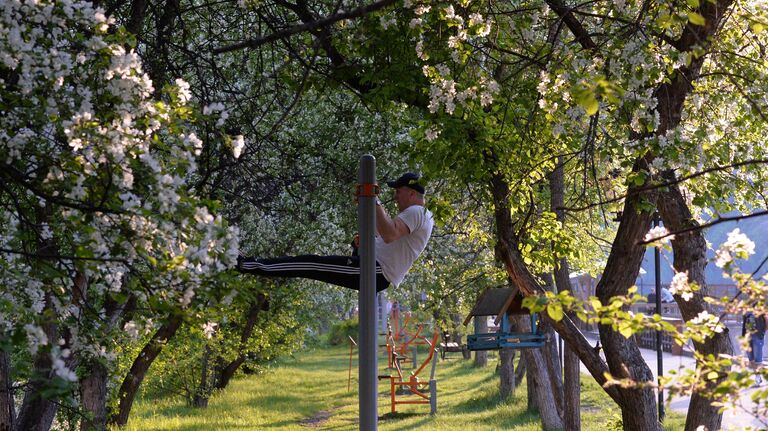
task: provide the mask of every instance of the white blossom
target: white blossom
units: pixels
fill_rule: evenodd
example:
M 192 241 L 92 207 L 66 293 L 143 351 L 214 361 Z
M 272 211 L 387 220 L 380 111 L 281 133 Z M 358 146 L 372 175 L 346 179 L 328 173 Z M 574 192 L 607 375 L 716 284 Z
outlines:
M 650 229 L 644 237 L 644 242 L 648 242 L 653 245 L 657 246 L 668 243 L 676 237 L 674 235 L 670 235 L 666 227 L 661 226 L 657 226 Z
M 440 132 L 439 130 L 435 130 L 435 129 L 430 128 L 425 131 L 425 138 L 430 142 L 435 140 L 439 136 Z
M 195 296 L 195 292 L 193 287 L 190 287 L 185 290 L 181 299 L 180 302 L 183 307 L 187 307 L 191 302 L 194 296 Z
M 236 159 L 239 158 L 245 146 L 245 141 L 243 135 L 238 135 L 233 139 L 232 143 L 233 155 Z
M 52 360 L 52 369 L 57 376 L 69 382 L 76 382 L 78 379 L 76 374 L 70 369 L 66 365 L 64 361 L 60 358 L 55 358 L 55 356 Z
M 393 16 L 387 15 L 383 15 L 379 17 L 379 22 L 381 26 L 384 30 L 386 30 L 390 27 L 396 24 L 396 18 Z
M 453 5 L 450 5 L 444 8 L 444 10 L 445 14 L 447 19 L 454 19 L 456 16 L 455 11 Z
M 29 345 L 29 350 L 32 355 L 36 354 L 40 346 L 48 345 L 48 338 L 46 334 L 41 327 L 31 324 L 25 324 L 24 327 Z
M 716 333 L 721 333 L 724 329 L 723 325 L 720 322 L 718 317 L 709 313 L 709 312 L 705 310 L 699 313 L 696 317 L 692 319 L 688 322 L 688 326 L 695 327 L 702 326 Z
M 473 26 L 484 23 L 483 22 L 483 16 L 479 13 L 472 13 L 469 17 L 469 26 Z
M 205 336 L 209 339 L 213 336 L 215 332 L 218 325 L 217 323 L 213 322 L 208 322 L 203 325 L 203 332 Z
M 740 232 L 740 229 L 736 228 L 728 234 L 727 241 L 720 246 L 716 252 L 715 257 L 716 266 L 721 268 L 726 266 L 729 264 L 736 258 L 746 259 L 750 255 L 755 254 L 755 243 L 749 239 L 746 235 Z
M 136 339 L 139 335 L 139 329 L 137 324 L 133 321 L 129 321 L 124 325 L 123 329 L 128 335 L 130 337 Z
M 678 295 L 682 297 L 684 301 L 688 301 L 693 298 L 693 292 L 689 284 L 687 271 L 683 272 L 679 272 L 675 274 L 670 284 L 669 291 L 674 295 Z
M 420 5 L 414 9 L 414 13 L 419 16 L 423 15 L 431 10 L 431 6 L 424 5 Z
M 190 90 L 190 85 L 184 80 L 180 78 L 175 79 L 175 83 L 178 89 L 178 93 L 179 99 L 182 104 L 186 104 L 190 101 L 192 96 Z
M 423 61 L 425 61 L 429 59 L 429 55 L 428 54 L 424 52 L 424 40 L 420 39 L 417 43 L 415 47 L 416 53 L 417 53 L 417 57 Z M 428 69 L 428 66 L 424 66 L 424 67 Z M 426 72 L 425 75 L 426 77 Z

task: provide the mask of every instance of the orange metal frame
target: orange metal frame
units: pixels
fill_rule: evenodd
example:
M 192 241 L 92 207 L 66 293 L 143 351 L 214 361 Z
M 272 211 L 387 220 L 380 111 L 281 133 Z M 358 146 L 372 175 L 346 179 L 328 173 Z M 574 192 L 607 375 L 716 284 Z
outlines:
M 393 352 L 402 357 L 400 359 L 403 364 L 411 361 L 407 356 L 411 345 L 425 345 L 429 344 L 425 337 L 421 336 L 423 330 L 425 325 L 422 323 L 417 324 L 415 333 L 410 333 L 407 328 L 412 318 L 411 312 L 404 313 L 404 320 L 402 326 L 400 326 L 400 312 L 398 308 L 393 308 L 391 321 L 395 329 L 390 328 L 387 340 L 388 360 L 388 368 L 392 369 L 395 368 Z
M 424 384 L 419 381 L 418 376 L 433 359 L 439 335 L 438 331 L 434 331 L 431 341 L 424 336 L 415 335 L 410 341 L 414 341 L 417 337 L 421 341 L 417 344 L 425 344 L 431 346 L 427 357 L 416 370 L 410 373 L 408 380 L 404 380 L 402 369 L 400 363 L 402 356 L 396 354 L 397 349 L 394 345 L 391 349 L 389 341 L 387 344 L 390 363 L 393 363 L 394 367 L 390 367 L 397 371 L 397 375 L 383 376 L 379 378 L 389 378 L 390 382 L 390 390 L 391 412 L 396 414 L 396 406 L 400 404 L 430 404 L 430 396 L 420 390 L 419 386 Z M 412 395 L 415 395 L 421 399 L 397 400 L 397 389 L 402 386 L 406 386 Z M 424 327 L 420 324 L 419 332 Z M 390 339 L 394 338 L 390 335 Z

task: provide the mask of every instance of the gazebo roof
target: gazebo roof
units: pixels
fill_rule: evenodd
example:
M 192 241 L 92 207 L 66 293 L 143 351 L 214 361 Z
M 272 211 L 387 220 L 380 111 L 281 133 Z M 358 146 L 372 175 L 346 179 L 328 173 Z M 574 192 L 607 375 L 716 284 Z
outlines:
M 467 325 L 472 318 L 476 316 L 495 316 L 495 324 L 499 323 L 503 314 L 529 314 L 529 310 L 522 306 L 523 297 L 517 287 L 511 287 L 507 288 L 489 288 L 482 292 L 473 308 L 464 321 L 464 325 Z

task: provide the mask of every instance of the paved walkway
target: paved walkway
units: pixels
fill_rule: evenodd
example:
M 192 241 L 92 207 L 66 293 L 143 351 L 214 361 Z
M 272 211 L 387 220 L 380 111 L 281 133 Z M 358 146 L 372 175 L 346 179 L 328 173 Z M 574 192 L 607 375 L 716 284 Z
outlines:
M 729 410 L 724 413 L 723 420 L 723 430 L 742 430 L 749 426 L 755 428 L 762 427 L 766 427 L 767 423 L 762 423 L 756 418 L 743 412 Z M 695 362 L 693 358 L 688 356 L 676 356 L 666 352 L 662 352 L 664 375 L 668 374 L 670 370 L 686 369 L 695 367 Z M 655 350 L 641 349 L 643 357 L 651 369 L 655 378 L 657 373 L 657 353 Z M 687 413 L 690 397 L 674 397 L 670 404 L 670 408 L 683 413 Z M 746 402 L 748 408 L 751 403 L 749 396 L 755 389 L 748 389 L 743 392 L 742 402 Z M 587 338 L 591 340 L 592 343 L 596 343 L 597 335 L 586 334 Z M 582 372 L 588 373 L 583 364 L 581 366 Z

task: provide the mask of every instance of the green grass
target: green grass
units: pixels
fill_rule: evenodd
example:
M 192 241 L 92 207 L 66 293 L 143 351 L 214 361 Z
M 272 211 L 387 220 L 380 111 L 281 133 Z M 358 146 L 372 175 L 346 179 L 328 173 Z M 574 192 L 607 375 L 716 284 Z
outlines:
M 189 408 L 181 399 L 140 399 L 136 402 L 126 430 L 133 431 L 295 430 L 321 429 L 328 430 L 358 430 L 357 361 L 353 360 L 351 391 L 347 392 L 349 356 L 347 347 L 313 349 L 283 360 L 267 373 L 233 380 L 227 389 L 211 398 L 207 409 Z M 378 429 L 383 430 L 407 430 L 416 429 L 457 431 L 513 429 L 524 431 L 541 430 L 538 416 L 527 411 L 526 388 L 524 384 L 507 400 L 501 401 L 498 394 L 498 378 L 494 372 L 495 364 L 492 360 L 487 368 L 474 368 L 471 362 L 456 357 L 437 363 L 438 392 L 438 415 L 429 416 L 429 405 L 399 405 L 397 415 L 390 414 L 388 381 L 382 381 L 379 387 L 379 414 Z M 589 376 L 582 376 L 582 430 L 607 431 L 613 429 L 619 418 L 618 409 Z M 683 429 L 683 415 L 673 414 L 665 422 L 667 431 Z M 316 421 L 313 428 L 305 422 L 323 416 L 328 419 Z

